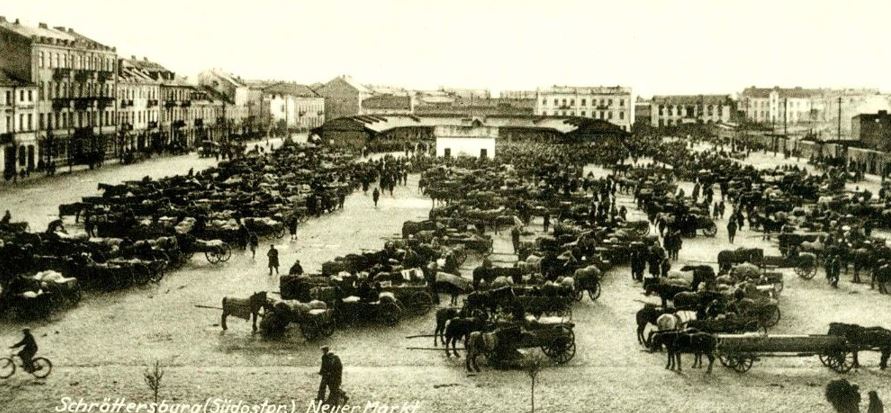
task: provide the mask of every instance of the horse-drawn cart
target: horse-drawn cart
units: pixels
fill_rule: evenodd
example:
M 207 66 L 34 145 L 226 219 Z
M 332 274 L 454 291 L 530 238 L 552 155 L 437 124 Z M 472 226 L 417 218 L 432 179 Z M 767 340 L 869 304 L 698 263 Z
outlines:
M 792 256 L 764 256 L 761 263 L 764 268 L 793 268 L 795 272 L 800 278 L 810 280 L 816 275 L 818 264 L 816 255 L 809 253 L 802 253 Z
M 190 258 L 194 253 L 199 252 L 204 253 L 205 257 L 210 264 L 217 264 L 228 261 L 231 257 L 231 247 L 225 242 L 219 239 L 209 240 L 203 240 L 197 239 L 187 247 L 185 254 Z
M 718 334 L 717 354 L 722 364 L 740 373 L 748 371 L 756 360 L 769 357 L 804 357 L 819 356 L 822 363 L 836 372 L 844 373 L 850 370 L 854 365 L 854 356 L 845 338 L 840 336 L 826 335 L 773 335 L 751 334 Z

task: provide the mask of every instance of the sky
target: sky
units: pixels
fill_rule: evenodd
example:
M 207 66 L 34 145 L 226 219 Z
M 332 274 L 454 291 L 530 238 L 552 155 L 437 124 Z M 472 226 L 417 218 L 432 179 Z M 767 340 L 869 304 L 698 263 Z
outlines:
M 219 68 L 248 79 L 281 79 L 304 83 L 325 82 L 338 75 L 348 74 L 361 83 L 421 89 L 444 87 L 486 88 L 492 90 L 527 90 L 554 85 L 619 85 L 632 87 L 634 95 L 736 93 L 749 86 L 868 87 L 891 92 L 891 53 L 888 48 L 891 1 L 701 0 L 526 1 L 522 0 L 312 0 L 256 0 L 246 1 L 212 0 L 0 0 L 0 15 L 34 25 L 39 22 L 71 28 L 106 45 L 115 46 L 120 56 L 145 56 L 191 79 L 203 69 Z

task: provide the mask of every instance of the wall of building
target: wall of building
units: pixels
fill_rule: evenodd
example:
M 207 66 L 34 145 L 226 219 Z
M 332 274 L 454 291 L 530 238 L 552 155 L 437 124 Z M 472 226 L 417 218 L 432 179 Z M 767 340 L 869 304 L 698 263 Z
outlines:
M 485 151 L 487 157 L 491 158 L 495 156 L 496 139 L 489 137 L 443 137 L 441 136 L 436 138 L 436 157 L 444 157 L 448 151 L 451 157 L 458 157 L 465 156 L 477 158 L 481 156 L 482 151 Z

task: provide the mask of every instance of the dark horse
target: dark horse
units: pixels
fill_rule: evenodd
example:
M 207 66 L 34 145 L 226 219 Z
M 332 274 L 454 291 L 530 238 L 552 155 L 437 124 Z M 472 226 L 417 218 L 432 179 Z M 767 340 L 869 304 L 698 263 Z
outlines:
M 643 334 L 647 324 L 651 324 L 656 325 L 656 322 L 659 317 L 664 314 L 673 314 L 677 311 L 663 307 L 659 307 L 651 304 L 645 304 L 643 308 L 636 313 L 637 329 L 637 337 L 640 344 L 647 344 Z
M 857 348 L 879 348 L 881 353 L 880 366 L 881 369 L 886 369 L 888 360 L 891 355 L 891 330 L 880 327 L 863 327 L 855 324 L 835 323 L 830 323 L 828 334 L 835 336 L 842 336 L 856 349 L 853 351 L 854 359 L 854 367 L 859 367 L 858 353 Z
M 439 341 L 445 344 L 444 334 L 449 320 L 459 317 L 467 317 L 463 308 L 451 307 L 446 308 L 441 308 L 437 310 L 435 318 L 436 324 L 434 334 L 434 346 L 438 346 Z
M 221 318 L 221 324 L 223 331 L 227 330 L 227 326 L 226 319 L 230 315 L 247 320 L 252 320 L 252 331 L 257 332 L 257 319 L 260 309 L 268 307 L 267 293 L 263 291 L 255 293 L 246 299 L 227 297 L 222 298 L 222 306 L 223 312 Z
M 449 348 L 450 343 L 452 347 L 452 352 L 456 357 L 460 357 L 455 346 L 459 340 L 466 341 L 469 334 L 473 332 L 486 331 L 492 329 L 492 324 L 488 322 L 488 318 L 484 313 L 478 317 L 462 318 L 453 318 L 449 320 L 445 327 L 445 341 L 444 346 L 447 357 L 450 357 Z

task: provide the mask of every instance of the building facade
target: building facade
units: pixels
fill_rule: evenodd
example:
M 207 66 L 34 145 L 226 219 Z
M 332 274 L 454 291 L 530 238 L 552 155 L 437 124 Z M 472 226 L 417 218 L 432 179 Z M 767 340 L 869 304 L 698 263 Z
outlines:
M 117 113 L 118 133 L 125 151 L 145 151 L 159 148 L 160 96 L 160 82 L 154 79 L 149 72 L 143 69 L 141 63 L 134 56 L 129 59 L 118 59 L 118 78 L 116 96 L 118 109 Z
M 42 22 L 36 27 L 23 25 L 17 20 L 11 22 L 0 16 L 0 67 L 11 75 L 35 85 L 37 89 L 36 108 L 37 112 L 36 131 L 38 160 L 34 165 L 37 170 L 49 165 L 97 164 L 108 155 L 117 154 L 121 149 L 116 138 L 116 111 L 114 93 L 116 87 L 117 59 L 114 48 L 104 45 L 65 27 L 50 27 Z
M 324 124 L 326 115 L 326 100 L 308 87 L 300 84 L 285 82 L 279 82 L 268 85 L 262 89 L 264 105 L 268 110 L 272 128 L 281 128 L 285 125 L 290 130 L 308 131 L 310 129 L 318 127 Z
M 37 135 L 37 89 L 35 85 L 8 74 L 4 70 L 0 70 L 0 126 L 0 156 L 3 160 L 3 174 L 5 179 L 12 179 L 14 175 L 36 169 L 39 160 Z
M 612 87 L 583 87 L 555 86 L 551 88 L 537 90 L 536 97 L 535 114 L 541 116 L 570 116 L 604 120 L 620 127 L 625 131 L 630 131 L 634 120 L 633 104 L 631 88 L 618 86 Z
M 362 102 L 372 95 L 371 91 L 364 86 L 356 82 L 350 76 L 340 76 L 333 79 L 316 90 L 317 94 L 324 98 L 325 106 L 324 111 L 328 119 L 332 119 L 343 117 L 353 116 L 362 114 Z
M 853 117 L 851 125 L 853 138 L 866 144 L 869 148 L 887 152 L 891 149 L 891 115 L 887 111 L 883 110 L 876 113 L 870 114 L 860 114 Z
M 730 95 L 674 95 L 672 96 L 654 96 L 650 103 L 650 125 L 654 127 L 672 126 L 686 124 L 703 124 L 726 123 L 731 121 L 735 110 L 735 104 Z

